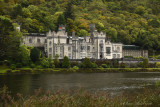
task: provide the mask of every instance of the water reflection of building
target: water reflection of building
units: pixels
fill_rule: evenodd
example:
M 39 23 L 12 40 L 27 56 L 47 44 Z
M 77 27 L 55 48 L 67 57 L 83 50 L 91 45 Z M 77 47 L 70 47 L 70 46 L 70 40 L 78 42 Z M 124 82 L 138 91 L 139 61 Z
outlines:
M 76 36 L 74 31 L 73 33 L 72 31 L 72 36 L 68 36 L 67 32 L 66 31 L 65 26 L 61 25 L 59 27 L 58 32 L 50 31 L 45 34 L 30 33 L 29 35 L 25 36 L 24 37 L 24 43 L 28 46 L 32 46 L 40 48 L 45 51 L 46 56 L 50 56 L 54 59 L 56 55 L 59 55 L 59 58 L 63 60 L 64 56 L 68 56 L 70 60 L 71 59 L 82 59 L 86 57 L 96 59 L 108 59 L 121 58 L 125 55 L 122 55 L 123 48 L 122 50 L 123 43 L 115 43 L 111 42 L 111 39 L 107 37 L 105 33 L 96 31 L 95 29 L 95 25 L 91 23 L 90 28 L 91 34 L 90 36 L 80 37 Z

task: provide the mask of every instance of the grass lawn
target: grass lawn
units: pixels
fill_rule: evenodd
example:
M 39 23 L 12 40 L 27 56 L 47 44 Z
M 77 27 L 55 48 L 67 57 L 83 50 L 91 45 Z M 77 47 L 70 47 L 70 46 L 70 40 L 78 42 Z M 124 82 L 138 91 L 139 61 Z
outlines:
M 6 70 L 10 69 L 6 66 L 1 65 L 0 68 L 0 73 L 6 73 Z

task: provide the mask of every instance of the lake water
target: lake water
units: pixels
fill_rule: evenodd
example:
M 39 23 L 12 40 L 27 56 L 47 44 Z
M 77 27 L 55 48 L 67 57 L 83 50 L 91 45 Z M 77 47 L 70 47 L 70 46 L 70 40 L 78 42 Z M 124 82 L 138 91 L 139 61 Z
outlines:
M 0 87 L 3 87 L 5 84 L 8 88 L 10 92 L 11 90 L 12 94 L 21 93 L 25 95 L 33 94 L 35 89 L 37 89 L 42 88 L 43 92 L 48 90 L 52 92 L 60 89 L 65 91 L 66 90 L 75 90 L 81 88 L 92 92 L 97 91 L 106 91 L 110 94 L 112 95 L 116 95 L 122 92 L 126 92 L 130 93 L 134 91 L 142 91 L 145 86 L 152 88 L 154 85 L 156 81 L 160 81 L 160 73 L 156 72 L 151 72 L 153 73 L 147 72 L 130 73 L 132 72 L 128 73 L 79 73 L 61 74 L 63 73 L 57 74 L 20 74 L 4 75 L 0 75 Z

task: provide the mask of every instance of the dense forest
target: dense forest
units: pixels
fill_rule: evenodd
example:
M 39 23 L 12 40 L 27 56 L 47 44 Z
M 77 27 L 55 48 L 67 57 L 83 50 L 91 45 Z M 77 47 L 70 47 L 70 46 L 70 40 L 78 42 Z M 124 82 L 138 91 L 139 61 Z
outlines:
M 107 36 L 111 37 L 113 42 L 121 42 L 125 44 L 131 44 L 141 46 L 144 50 L 144 48 L 150 50 L 151 53 L 154 49 L 157 53 L 160 48 L 160 0 L 0 0 L 0 34 L 1 42 L 0 40 L 1 52 L 1 57 L 5 57 L 7 50 L 12 49 L 14 54 L 16 50 L 14 46 L 18 46 L 19 42 L 18 40 L 23 33 L 41 33 L 45 33 L 50 30 L 57 30 L 59 24 L 65 24 L 70 35 L 72 31 L 75 31 L 77 36 L 86 36 L 90 35 L 90 31 L 89 26 L 91 23 L 95 23 L 97 31 L 101 31 L 106 32 Z M 21 33 L 18 33 L 15 29 L 16 24 L 19 24 L 21 27 Z

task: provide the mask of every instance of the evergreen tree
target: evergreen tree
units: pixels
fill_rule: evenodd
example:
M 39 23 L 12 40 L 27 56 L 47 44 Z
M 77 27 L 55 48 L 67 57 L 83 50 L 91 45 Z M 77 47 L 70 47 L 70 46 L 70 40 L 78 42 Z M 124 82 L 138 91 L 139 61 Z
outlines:
M 56 68 L 59 68 L 60 67 L 59 56 L 57 53 L 54 58 L 54 63 Z
M 60 14 L 57 20 L 57 31 L 59 26 L 60 25 L 65 25 L 65 19 L 63 14 Z
M 60 25 L 65 25 L 65 19 L 63 14 L 60 14 L 58 18 L 57 23 L 58 27 Z
M 147 58 L 144 58 L 143 61 L 143 67 L 146 68 L 149 66 L 149 62 Z
M 68 19 L 66 18 L 74 19 L 75 17 L 74 16 L 73 3 L 75 1 L 71 0 L 70 0 L 67 5 L 65 12 L 65 18 Z
M 85 68 L 92 68 L 92 63 L 89 58 L 84 58 L 82 62 L 82 67 Z
M 18 61 L 24 65 L 28 65 L 30 60 L 30 58 L 29 51 L 25 45 L 21 45 L 23 46 L 20 46 L 19 53 L 19 60 L 21 61 Z
M 62 63 L 62 67 L 65 68 L 70 68 L 70 64 L 69 60 L 67 56 L 65 56 Z
M 4 16 L 0 16 L 0 60 L 3 60 L 7 59 L 15 61 L 19 58 L 17 58 L 17 54 L 19 51 L 19 49 L 21 37 L 21 33 L 15 30 L 13 25 L 10 19 Z
M 32 48 L 34 49 L 31 49 L 30 57 L 33 62 L 39 61 L 40 55 L 40 50 L 36 48 Z
M 22 14 L 22 7 L 19 3 L 18 5 L 16 5 L 13 9 L 12 17 L 15 18 L 19 15 L 21 16 Z

